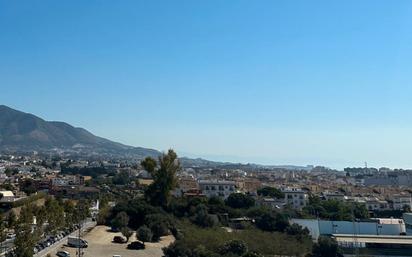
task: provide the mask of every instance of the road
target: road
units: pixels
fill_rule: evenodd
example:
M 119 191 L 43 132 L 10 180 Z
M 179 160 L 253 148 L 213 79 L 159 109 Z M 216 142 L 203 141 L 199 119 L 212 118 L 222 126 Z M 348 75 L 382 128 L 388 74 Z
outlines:
M 14 238 L 12 239 L 8 239 L 4 241 L 0 244 L 1 249 L 0 254 L 0 256 L 4 256 L 6 252 L 10 249 L 14 247 Z
M 35 257 L 39 257 L 46 256 L 48 252 L 58 248 L 62 246 L 66 241 L 69 236 L 78 236 L 78 230 L 75 231 L 54 244 L 44 249 L 38 253 L 33 256 Z M 14 247 L 14 239 L 10 239 L 3 241 L 0 245 L 0 257 L 5 255 L 8 251 Z M 82 232 L 83 232 L 96 226 L 96 222 L 90 221 L 92 220 L 88 220 L 84 222 L 82 228 Z

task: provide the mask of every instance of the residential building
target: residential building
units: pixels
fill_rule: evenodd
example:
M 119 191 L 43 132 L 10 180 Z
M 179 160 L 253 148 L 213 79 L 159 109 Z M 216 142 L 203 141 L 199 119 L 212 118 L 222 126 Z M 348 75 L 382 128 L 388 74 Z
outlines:
M 281 189 L 281 190 L 285 197 L 285 203 L 295 209 L 299 209 L 299 210 L 306 206 L 308 202 L 308 197 L 309 199 L 307 192 L 301 189 L 295 188 L 284 188 L 286 189 Z
M 400 210 L 404 209 L 405 206 L 410 208 L 411 210 L 412 206 L 412 200 L 411 195 L 406 195 L 398 194 L 392 196 L 393 208 L 395 210 Z
M 204 194 L 208 197 L 216 196 L 221 197 L 225 199 L 232 193 L 234 193 L 236 190 L 234 181 L 220 180 L 199 180 L 198 182 L 199 186 L 203 193 Z
M 0 203 L 8 203 L 13 202 L 15 201 L 15 197 L 12 191 L 0 191 Z

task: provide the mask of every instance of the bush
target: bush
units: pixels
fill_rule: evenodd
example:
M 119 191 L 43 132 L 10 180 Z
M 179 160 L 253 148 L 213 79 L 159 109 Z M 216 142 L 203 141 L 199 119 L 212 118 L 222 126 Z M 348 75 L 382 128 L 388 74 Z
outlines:
M 248 252 L 241 257 L 262 257 L 264 256 L 258 253 L 253 251 L 250 251 Z
M 110 219 L 112 219 L 120 212 L 126 212 L 130 218 L 129 223 L 129 227 L 135 230 L 144 224 L 146 215 L 159 213 L 163 212 L 159 209 L 150 205 L 144 201 L 140 199 L 134 199 L 132 200 L 126 201 L 118 203 L 112 210 Z
M 151 230 L 153 234 L 153 241 L 157 241 L 161 238 L 160 237 L 168 235 L 171 228 L 174 227 L 174 223 L 169 216 L 162 214 L 150 214 L 152 215 L 147 215 L 145 218 L 145 225 L 149 227 Z
M 340 257 L 344 256 L 342 255 L 337 243 L 336 240 L 326 237 L 321 237 L 318 239 L 318 243 L 316 243 L 313 247 L 312 253 L 311 257 Z
M 231 240 L 223 245 L 219 250 L 219 253 L 223 255 L 227 255 L 227 254 L 231 255 L 231 254 L 239 256 L 241 256 L 247 252 L 248 250 L 247 246 L 246 246 L 245 242 L 244 242 L 240 240 Z
M 195 224 L 201 227 L 212 227 L 217 225 L 218 224 L 218 220 L 217 217 L 212 215 L 208 214 L 207 209 L 205 205 L 201 204 L 202 205 L 197 206 L 196 210 L 196 214 L 194 216 L 192 220 Z
M 178 241 L 173 243 L 167 247 L 163 248 L 164 257 L 191 257 L 193 256 L 192 251 L 189 247 L 181 242 Z
M 151 241 L 153 236 L 152 231 L 148 227 L 143 225 L 137 230 L 136 235 L 137 239 L 143 242 L 143 245 L 145 242 L 149 242 Z

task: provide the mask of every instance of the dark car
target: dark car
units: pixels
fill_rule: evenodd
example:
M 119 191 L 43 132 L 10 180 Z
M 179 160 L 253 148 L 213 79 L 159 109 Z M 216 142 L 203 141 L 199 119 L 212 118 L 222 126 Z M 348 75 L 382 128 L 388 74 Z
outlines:
M 138 250 L 145 249 L 145 245 L 142 243 L 138 241 L 137 241 L 130 243 L 127 247 L 127 249 Z
M 120 244 L 126 243 L 126 239 L 121 236 L 114 236 L 113 241 L 115 243 L 122 243 Z
M 58 251 L 56 254 L 57 256 L 62 257 L 70 257 L 70 253 L 69 253 L 66 251 Z

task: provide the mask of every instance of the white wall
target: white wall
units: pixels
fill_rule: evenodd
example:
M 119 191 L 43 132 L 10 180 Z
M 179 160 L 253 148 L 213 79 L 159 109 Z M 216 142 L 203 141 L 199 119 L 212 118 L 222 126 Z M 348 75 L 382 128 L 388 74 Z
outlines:
M 311 236 L 316 240 L 320 235 L 339 234 L 350 234 L 373 235 L 398 235 L 406 231 L 404 224 L 380 224 L 373 222 L 355 222 L 355 223 L 348 221 L 331 221 L 311 219 L 292 219 L 291 222 L 299 224 L 303 227 L 307 227 L 311 233 Z

